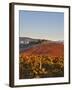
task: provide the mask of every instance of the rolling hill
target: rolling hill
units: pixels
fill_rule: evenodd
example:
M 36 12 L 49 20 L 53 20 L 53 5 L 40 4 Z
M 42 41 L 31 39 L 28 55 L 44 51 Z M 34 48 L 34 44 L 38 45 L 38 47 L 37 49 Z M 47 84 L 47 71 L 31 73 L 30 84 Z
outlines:
M 21 54 L 25 56 L 26 55 L 30 56 L 31 55 L 44 55 L 53 57 L 58 56 L 59 57 L 60 56 L 64 56 L 64 44 L 62 43 L 58 43 L 52 42 L 54 43 L 50 42 L 52 43 L 42 43 L 34 46 L 28 49 L 21 53 Z

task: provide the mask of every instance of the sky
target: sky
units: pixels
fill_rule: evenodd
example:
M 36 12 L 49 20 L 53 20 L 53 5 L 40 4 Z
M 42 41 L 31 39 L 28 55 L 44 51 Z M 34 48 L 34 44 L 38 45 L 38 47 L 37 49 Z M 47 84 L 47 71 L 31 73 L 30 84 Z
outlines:
M 28 37 L 38 39 L 42 39 L 53 40 L 57 41 L 58 40 L 64 40 L 64 13 L 60 12 L 51 12 L 37 11 L 28 11 L 20 10 L 19 13 L 19 33 L 20 37 Z

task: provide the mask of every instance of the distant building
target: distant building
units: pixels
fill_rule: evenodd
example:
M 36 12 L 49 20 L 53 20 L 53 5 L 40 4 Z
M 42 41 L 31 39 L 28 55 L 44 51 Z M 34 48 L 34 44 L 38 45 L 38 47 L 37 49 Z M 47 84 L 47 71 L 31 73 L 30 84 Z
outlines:
M 20 41 L 21 44 L 29 44 L 29 41 L 25 40 L 26 41 Z

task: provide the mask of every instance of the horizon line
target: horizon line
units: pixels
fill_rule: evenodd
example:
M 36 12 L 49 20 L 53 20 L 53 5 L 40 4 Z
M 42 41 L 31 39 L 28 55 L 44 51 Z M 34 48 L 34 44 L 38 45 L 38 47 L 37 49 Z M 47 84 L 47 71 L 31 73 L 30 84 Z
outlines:
M 48 39 L 46 38 L 44 39 L 44 38 L 32 38 L 32 37 L 25 37 L 25 38 L 31 38 L 31 39 L 40 39 L 40 40 L 51 40 L 51 41 L 65 41 L 60 39 L 59 40 Z M 22 36 L 19 36 L 19 37 L 22 37 Z M 23 37 L 24 37 L 24 36 Z

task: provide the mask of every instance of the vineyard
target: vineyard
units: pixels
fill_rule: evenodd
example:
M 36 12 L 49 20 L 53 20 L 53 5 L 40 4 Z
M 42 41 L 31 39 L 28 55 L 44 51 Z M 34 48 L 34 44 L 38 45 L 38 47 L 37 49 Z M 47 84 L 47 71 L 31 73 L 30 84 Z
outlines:
M 46 78 L 51 77 L 63 77 L 64 75 L 64 57 L 62 56 L 58 57 L 60 56 L 50 57 L 52 56 L 38 55 L 28 55 L 30 56 L 26 55 L 24 56 L 20 54 L 19 61 L 20 59 L 19 64 L 19 77 L 20 79 L 24 79 L 39 78 L 44 78 L 48 77 Z

